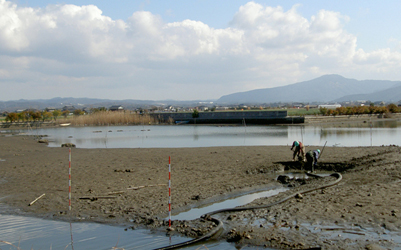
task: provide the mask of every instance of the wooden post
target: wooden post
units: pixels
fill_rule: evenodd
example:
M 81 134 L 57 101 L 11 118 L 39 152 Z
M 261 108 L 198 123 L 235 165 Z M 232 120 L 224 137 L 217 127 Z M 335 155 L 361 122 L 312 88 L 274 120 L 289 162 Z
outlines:
M 169 228 L 171 228 L 171 159 L 169 155 Z
M 71 211 L 71 148 L 69 148 L 69 211 Z

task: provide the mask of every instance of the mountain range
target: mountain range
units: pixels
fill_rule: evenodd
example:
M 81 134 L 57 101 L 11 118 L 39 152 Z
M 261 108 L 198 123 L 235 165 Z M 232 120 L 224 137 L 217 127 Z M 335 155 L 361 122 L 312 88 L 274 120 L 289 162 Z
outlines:
M 123 106 L 126 110 L 133 110 L 139 108 L 145 109 L 149 108 L 153 106 L 166 106 L 173 105 L 171 106 L 193 107 L 205 102 L 209 103 L 213 101 L 207 100 L 180 101 L 172 100 L 157 101 L 149 100 L 135 100 L 131 99 L 121 100 L 101 99 L 91 98 L 79 98 L 67 97 L 65 98 L 58 97 L 50 99 L 46 99 L 26 100 L 24 99 L 8 101 L 0 101 L 0 112 L 4 111 L 13 112 L 18 110 L 31 109 L 35 109 L 42 110 L 46 108 L 53 108 L 60 109 L 66 106 L 71 105 L 78 109 L 89 108 L 97 108 L 102 107 L 109 108 L 114 105 L 119 105 Z
M 213 103 L 212 105 L 264 104 L 275 103 L 292 103 L 296 102 L 305 103 L 334 103 L 352 101 L 367 101 L 376 102 L 380 101 L 398 103 L 401 99 L 401 81 L 377 80 L 359 80 L 346 78 L 335 74 L 326 75 L 310 80 L 279 87 L 259 89 L 225 95 L 216 100 L 199 100 L 187 101 L 165 100 L 161 101 L 145 100 L 117 100 L 86 98 L 64 98 L 58 97 L 50 99 L 4 101 L 0 101 L 0 111 L 7 111 L 12 112 L 19 109 L 26 109 L 30 108 L 39 109 L 43 109 L 48 107 L 61 108 L 67 105 L 73 105 L 77 108 L 87 107 L 92 108 L 104 107 L 108 108 L 113 105 L 123 105 L 126 109 L 145 108 L 153 106 L 162 106 L 173 105 L 188 107 Z
M 300 102 L 308 103 L 315 102 L 322 103 L 348 101 L 368 100 L 374 102 L 378 101 L 393 102 L 398 102 L 401 98 L 401 81 L 375 80 L 360 80 L 344 78 L 343 76 L 333 74 L 331 75 L 324 75 L 315 79 L 279 87 L 259 89 L 243 92 L 235 93 L 223 96 L 217 100 L 217 103 L 248 103 L 246 104 L 255 103 Z

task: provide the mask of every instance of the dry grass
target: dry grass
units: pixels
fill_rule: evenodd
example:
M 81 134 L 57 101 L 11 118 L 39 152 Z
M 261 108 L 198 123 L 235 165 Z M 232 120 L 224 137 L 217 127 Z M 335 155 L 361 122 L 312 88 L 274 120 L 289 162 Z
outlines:
M 150 116 L 146 114 L 143 115 L 135 113 L 127 112 L 121 112 L 105 111 L 103 112 L 97 112 L 93 114 L 87 115 L 74 116 L 74 117 L 68 119 L 68 121 L 64 120 L 63 123 L 66 122 L 70 123 L 75 126 L 95 126 L 118 125 L 141 125 L 156 124 L 159 122 Z

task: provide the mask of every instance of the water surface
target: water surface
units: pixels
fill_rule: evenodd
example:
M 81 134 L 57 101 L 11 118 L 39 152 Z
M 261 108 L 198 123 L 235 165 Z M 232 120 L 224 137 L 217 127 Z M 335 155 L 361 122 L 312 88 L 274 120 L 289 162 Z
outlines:
M 188 211 L 180 213 L 171 217 L 172 220 L 192 220 L 198 218 L 203 215 L 211 212 L 223 209 L 232 208 L 245 205 L 255 200 L 260 198 L 273 196 L 278 194 L 278 193 L 287 191 L 289 188 L 281 187 L 277 187 L 279 188 L 274 188 L 270 190 L 264 191 L 248 194 L 218 202 L 206 206 L 195 208 L 193 208 Z
M 353 128 L 330 128 L 315 126 L 214 126 L 192 125 L 179 126 L 175 125 L 133 126 L 93 127 L 79 127 L 49 128 L 26 131 L 32 135 L 48 135 L 49 147 L 59 147 L 64 143 L 72 143 L 81 148 L 168 148 L 191 147 L 236 146 L 262 146 L 291 145 L 294 140 L 301 140 L 306 145 L 324 145 L 327 141 L 327 146 L 367 146 L 400 145 L 400 140 L 395 139 L 401 137 L 401 127 L 396 123 L 379 123 L 375 127 Z

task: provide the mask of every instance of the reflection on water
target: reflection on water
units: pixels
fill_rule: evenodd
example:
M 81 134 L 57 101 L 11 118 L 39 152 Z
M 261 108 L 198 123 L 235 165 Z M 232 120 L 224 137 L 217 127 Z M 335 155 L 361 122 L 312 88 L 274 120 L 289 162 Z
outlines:
M 71 249 L 71 243 L 75 249 L 83 249 L 87 250 L 92 249 L 110 249 L 117 246 L 126 249 L 151 249 L 177 243 L 183 242 L 188 240 L 188 238 L 180 237 L 176 236 L 171 238 L 160 235 L 153 234 L 147 230 L 124 230 L 124 228 L 94 223 L 70 223 L 66 222 L 40 219 L 29 217 L 10 215 L 0 215 L 0 241 L 5 241 L 17 246 L 22 250 L 33 249 Z M 0 242 L 0 249 L 17 249 L 7 244 Z
M 327 141 L 336 142 L 332 145 L 347 146 L 377 146 L 394 144 L 395 145 L 399 145 L 395 138 L 400 132 L 399 128 L 392 129 L 386 128 L 373 128 L 369 129 L 353 128 L 329 128 L 327 129 L 321 129 L 320 133 L 320 137 L 322 141 Z M 351 142 L 354 141 L 354 143 Z
M 324 145 L 327 140 L 327 146 L 366 146 L 399 145 L 399 141 L 395 139 L 401 132 L 401 125 L 396 121 L 381 121 L 361 127 L 349 127 L 345 128 L 310 126 L 301 125 L 297 126 L 216 126 L 190 125 L 181 126 L 171 125 L 139 126 L 95 127 L 81 127 L 51 128 L 34 130 L 27 133 L 38 135 L 48 135 L 49 147 L 59 147 L 64 143 L 72 143 L 81 148 L 167 148 L 190 147 L 233 146 L 258 146 L 281 145 L 291 145 L 294 140 L 301 140 L 306 145 Z
M 163 233 L 154 233 L 146 229 L 126 230 L 123 227 L 111 226 L 103 224 L 82 222 L 71 223 L 62 221 L 48 220 L 18 215 L 9 215 L 1 214 L 11 210 L 6 208 L 0 202 L 0 245 L 0 249 L 20 250 L 57 249 L 96 250 L 125 249 L 134 249 L 145 250 L 158 248 L 184 242 L 190 240 L 191 238 L 176 236 L 169 237 Z M 231 250 L 236 249 L 234 244 L 223 241 L 207 241 L 202 243 L 203 249 L 218 250 Z M 246 246 L 240 249 L 246 250 L 257 249 L 257 248 Z M 193 245 L 186 249 L 194 249 Z
M 395 121 L 378 121 L 373 124 L 374 123 L 369 123 L 369 126 L 373 126 L 377 128 L 396 128 L 400 125 L 398 121 L 394 120 Z

